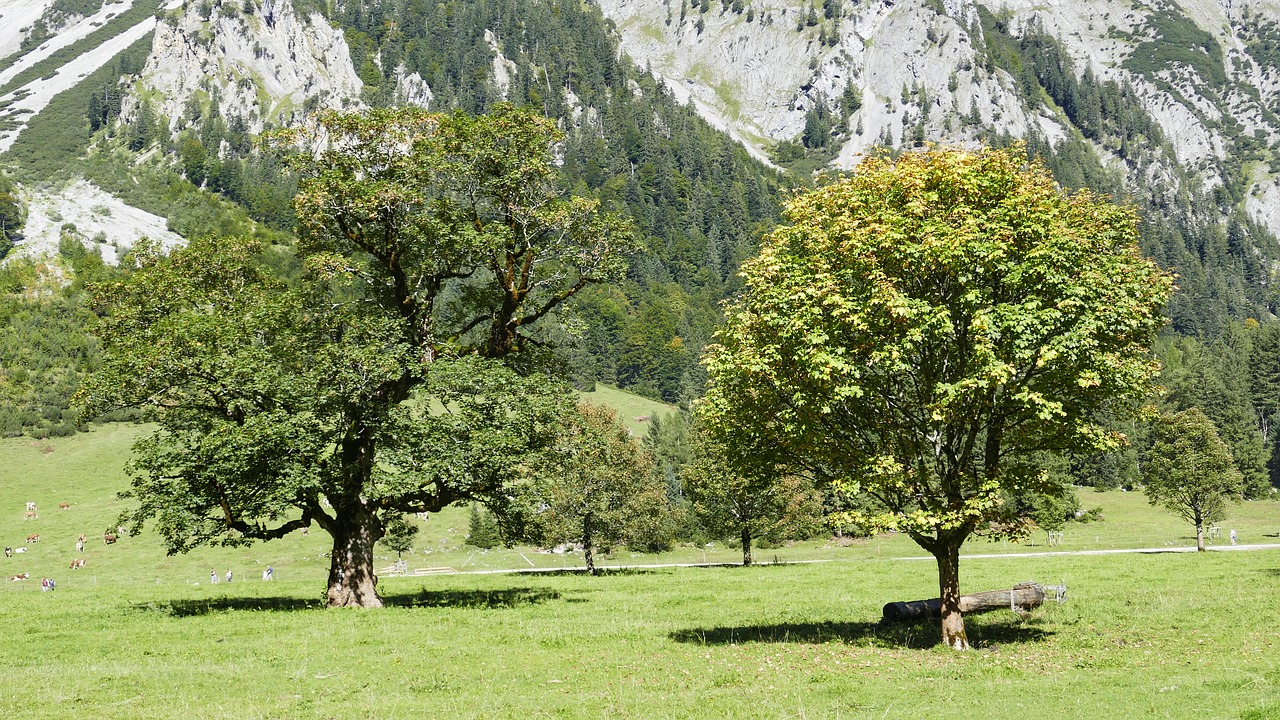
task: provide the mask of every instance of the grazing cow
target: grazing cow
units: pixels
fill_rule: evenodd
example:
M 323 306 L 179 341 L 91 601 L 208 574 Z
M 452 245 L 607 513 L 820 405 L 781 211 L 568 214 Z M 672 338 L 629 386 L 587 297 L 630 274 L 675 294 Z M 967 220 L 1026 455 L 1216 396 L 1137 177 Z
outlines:
M 13 549 L 11 547 L 7 546 L 5 548 L 5 557 L 7 558 L 12 557 L 13 553 Z
M 26 510 L 29 512 L 33 512 L 37 510 L 36 503 L 28 501 L 26 504 Z
M 16 575 L 10 577 L 11 581 L 20 581 L 29 579 L 29 573 L 23 573 Z
M 78 537 L 78 542 L 82 543 L 86 541 L 86 536 L 83 532 Z
M 33 511 L 25 511 L 24 514 L 24 520 L 33 520 L 38 518 L 37 512 Z
M 61 510 L 65 510 L 70 509 L 71 505 L 67 502 L 59 502 L 57 507 Z
M 78 540 L 76 543 L 76 551 L 78 554 L 82 554 L 84 550 L 84 544 L 83 540 Z
M 104 544 L 109 545 L 115 543 L 119 537 L 116 534 L 110 533 L 104 533 L 103 538 Z
M 27 548 L 25 546 L 21 546 L 14 549 L 14 554 L 18 554 L 27 552 Z
M 26 539 L 26 543 L 40 543 L 40 535 L 37 533 L 33 533 L 28 535 Z
M 80 569 L 85 567 L 86 561 L 84 558 L 76 558 L 71 561 L 70 566 L 70 570 Z

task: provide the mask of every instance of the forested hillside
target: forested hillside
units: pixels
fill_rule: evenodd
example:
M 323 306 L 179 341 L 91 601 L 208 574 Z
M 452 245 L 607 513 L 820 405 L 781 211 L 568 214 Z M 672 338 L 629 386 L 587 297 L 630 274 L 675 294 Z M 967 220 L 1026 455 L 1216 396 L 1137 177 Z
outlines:
M 169 229 L 183 236 L 250 234 L 287 247 L 294 220 L 290 203 L 297 184 L 258 142 L 258 132 L 294 122 L 323 107 L 379 107 L 414 100 L 436 111 L 482 112 L 504 100 L 556 118 L 568 134 L 559 152 L 562 189 L 595 198 L 632 219 L 644 246 L 623 283 L 580 292 L 548 334 L 568 376 L 584 388 L 599 380 L 668 402 L 685 403 L 701 395 L 706 379 L 698 357 L 721 317 L 721 303 L 739 289 L 736 270 L 774 223 L 789 189 L 819 182 L 811 172 L 827 163 L 852 164 L 851 150 L 881 145 L 897 153 L 934 141 L 1026 142 L 1028 153 L 1043 158 L 1063 186 L 1098 189 L 1141 208 L 1143 251 L 1180 275 L 1165 340 L 1158 349 L 1170 391 L 1160 402 L 1174 409 L 1198 404 L 1219 426 L 1256 492 L 1280 481 L 1271 364 L 1278 353 L 1276 274 L 1280 243 L 1258 214 L 1256 171 L 1278 162 L 1270 135 L 1207 108 L 1200 114 L 1228 144 L 1223 155 L 1186 162 L 1184 145 L 1151 110 L 1150 82 L 1183 94 L 1189 86 L 1161 75 L 1161 64 L 1193 68 L 1214 108 L 1248 90 L 1214 68 L 1247 54 L 1263 77 L 1253 92 L 1264 109 L 1274 94 L 1268 69 L 1275 23 L 1260 16 L 1234 16 L 1247 43 L 1239 53 L 1169 9 L 1153 30 L 1116 28 L 1134 48 L 1123 66 L 1136 82 L 1084 61 L 1058 26 L 977 3 L 918 3 L 919 39 L 955 65 L 942 75 L 922 59 L 920 82 L 886 82 L 888 68 L 833 60 L 859 43 L 872 49 L 868 18 L 894 18 L 891 7 L 859 2 L 800 6 L 703 2 L 667 9 L 647 35 L 678 33 L 686 44 L 732 23 L 746 43 L 784 31 L 822 52 L 809 68 L 814 83 L 787 106 L 802 122 L 777 124 L 790 136 L 767 139 L 774 167 L 706 119 L 734 122 L 690 96 L 689 86 L 704 84 L 711 71 L 669 84 L 632 60 L 636 23 L 608 19 L 597 5 L 527 0 L 432 2 L 425 0 L 205 0 L 183 4 L 133 3 L 122 27 L 141 13 L 158 15 L 158 29 L 80 80 L 31 117 L 1 162 L 20 188 L 0 182 L 0 253 L 12 238 L 22 248 L 23 189 L 83 176 L 129 204 L 166 218 Z M 41 261 L 6 264 L 5 324 L 0 344 L 0 389 L 15 410 L 3 418 L 2 432 L 71 432 L 67 398 L 95 361 L 82 287 L 96 272 L 92 248 L 111 243 L 63 224 L 60 252 Z M 1137 449 L 1112 456 L 1069 459 L 1056 470 L 1085 485 L 1131 484 L 1137 480 Z M 0 63 L 12 65 L 71 20 L 96 10 L 57 3 L 27 33 L 25 47 Z M 305 98 L 263 73 L 288 64 L 329 69 L 306 83 L 322 89 Z M 721 94 L 745 119 L 752 104 L 726 83 Z M 33 70 L 0 81 L 0 92 L 20 92 Z M 69 47 L 89 51 L 97 40 L 89 36 Z M 1189 42 L 1203 51 L 1189 56 L 1175 49 Z M 245 52 L 218 56 L 229 45 Z

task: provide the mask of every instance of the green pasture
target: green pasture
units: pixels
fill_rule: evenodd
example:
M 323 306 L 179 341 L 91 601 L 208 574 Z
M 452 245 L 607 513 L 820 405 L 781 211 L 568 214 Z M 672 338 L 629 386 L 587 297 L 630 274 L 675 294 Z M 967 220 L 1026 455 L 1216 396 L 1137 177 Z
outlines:
M 670 414 L 678 412 L 678 409 L 674 406 L 648 399 L 599 382 L 592 392 L 579 393 L 581 397 L 594 403 L 608 406 L 614 409 L 620 419 L 635 436 L 642 437 L 647 433 L 649 424 L 654 418 L 661 419 Z
M 617 551 L 604 562 L 633 568 L 592 579 L 575 573 L 471 574 L 467 571 L 580 566 L 582 557 L 521 548 L 483 552 L 464 545 L 467 512 L 461 507 L 427 520 L 407 564 L 411 569 L 450 568 L 457 573 L 381 579 L 389 607 L 379 611 L 326 611 L 320 607 L 328 544 L 320 531 L 246 548 L 212 548 L 169 558 L 150 532 L 105 547 L 100 535 L 119 511 L 128 447 L 145 429 L 122 424 L 56 440 L 0 440 L 0 542 L 17 548 L 31 531 L 43 537 L 26 552 L 4 560 L 0 616 L 12 639 L 0 653 L 0 717 L 239 718 L 503 718 L 600 717 L 675 718 L 1154 717 L 1280 719 L 1280 609 L 1280 502 L 1237 505 L 1223 528 L 1235 527 L 1241 543 L 1277 544 L 1275 549 L 1230 552 L 1047 556 L 1042 536 L 1021 544 L 972 542 L 968 554 L 1024 553 L 1021 557 L 973 557 L 961 564 L 964 592 L 1006 587 L 1021 580 L 1068 584 L 1069 602 L 1041 608 L 1024 619 L 1003 611 L 967 619 L 976 651 L 962 655 L 934 647 L 934 624 L 885 628 L 877 624 L 883 602 L 936 595 L 935 568 L 908 539 L 891 535 L 855 542 L 820 539 L 759 551 L 762 561 L 818 560 L 807 564 L 730 567 L 637 567 L 665 563 L 734 562 L 737 549 L 684 547 L 658 556 Z M 1147 505 L 1141 493 L 1078 491 L 1084 508 L 1102 507 L 1103 522 L 1068 525 L 1060 551 L 1188 547 L 1191 528 Z M 88 534 L 85 570 L 67 570 L 79 532 Z M 209 585 L 209 571 L 234 570 L 236 582 Z M 39 518 L 23 520 L 25 501 L 38 502 Z M 42 576 L 57 578 L 57 591 L 41 593 Z M 277 581 L 262 583 L 261 569 L 274 565 Z M 22 571 L 33 579 L 17 582 L 6 579 Z
M 964 567 L 966 588 L 998 587 L 1026 578 L 1068 578 L 1073 592 L 1066 605 L 1043 607 L 1024 619 L 1003 610 L 967 620 L 975 652 L 960 654 L 933 646 L 934 624 L 883 628 L 876 623 L 884 599 L 924 597 L 935 587 L 931 566 L 868 557 L 825 564 L 640 570 L 594 578 L 578 575 L 464 575 L 385 579 L 381 587 L 391 607 L 378 611 L 323 611 L 316 583 L 303 580 L 194 586 L 72 582 L 47 595 L 31 585 L 3 594 L 0 617 L 14 639 L 0 656 L 5 681 L 0 710 L 6 718 L 94 717 L 153 718 L 1012 718 L 1280 718 L 1280 646 L 1273 600 L 1280 588 L 1280 553 L 1261 552 L 973 559 Z

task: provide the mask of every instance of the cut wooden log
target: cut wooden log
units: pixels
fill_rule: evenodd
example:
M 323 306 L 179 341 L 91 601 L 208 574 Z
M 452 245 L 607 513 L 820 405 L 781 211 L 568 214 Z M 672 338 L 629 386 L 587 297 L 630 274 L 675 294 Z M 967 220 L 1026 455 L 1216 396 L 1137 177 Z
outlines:
M 1044 602 L 1045 596 L 1043 587 L 1033 582 L 1024 582 L 1014 586 L 1012 590 L 996 590 L 960 596 L 960 609 L 963 614 L 970 614 L 1002 609 L 1010 609 L 1016 612 L 1023 612 L 1036 608 Z M 884 622 L 902 622 L 941 617 L 941 599 L 935 599 L 900 602 L 892 602 L 885 605 L 882 612 Z

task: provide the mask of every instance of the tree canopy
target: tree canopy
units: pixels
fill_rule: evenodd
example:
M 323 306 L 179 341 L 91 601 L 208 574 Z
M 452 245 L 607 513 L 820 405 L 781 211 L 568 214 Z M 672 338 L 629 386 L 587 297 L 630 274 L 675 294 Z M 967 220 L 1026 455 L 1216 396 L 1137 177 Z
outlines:
M 1137 252 L 1135 213 L 1090 192 L 1063 193 L 1041 163 L 1028 163 L 1021 148 L 975 151 L 945 149 L 866 159 L 851 176 L 790 201 L 784 225 L 767 238 L 758 257 L 743 266 L 746 295 L 732 308 L 706 359 L 711 383 L 699 413 L 733 459 L 749 469 L 771 464 L 803 472 L 845 494 L 865 495 L 875 502 L 866 510 L 847 513 L 859 525 L 904 531 L 938 560 L 945 644 L 968 647 L 959 610 L 958 548 L 971 534 L 1016 535 L 1026 531 L 1001 496 L 1027 490 L 1052 490 L 1053 485 L 1035 461 L 1037 452 L 1118 448 L 1126 439 L 1096 419 L 1146 395 L 1157 368 L 1148 346 L 1164 321 L 1160 310 L 1172 290 L 1172 279 Z
M 649 550 L 653 544 L 668 545 L 677 523 L 667 498 L 665 483 L 653 471 L 653 461 L 648 452 L 633 439 L 610 408 L 583 402 L 568 415 L 556 440 L 542 457 L 534 482 L 525 489 L 530 506 L 526 535 L 540 544 L 581 543 L 588 573 L 596 575 L 594 556 L 597 549 L 609 549 L 623 541 Z
M 1226 504 L 1239 498 L 1244 486 L 1242 475 L 1236 467 L 1228 445 L 1220 438 L 1212 421 L 1200 410 L 1194 407 L 1175 414 L 1162 416 L 1152 429 L 1151 447 L 1147 450 L 1144 466 L 1145 491 L 1151 504 L 1160 506 L 1195 526 L 1198 551 L 1205 552 L 1204 527 L 1225 518 Z
M 584 286 L 619 278 L 633 246 L 627 226 L 590 201 L 561 197 L 554 183 L 553 145 L 561 138 L 552 121 L 502 105 L 491 116 L 441 115 L 409 110 L 324 114 L 313 136 L 297 129 L 274 136 L 300 180 L 295 206 L 301 232 L 296 249 L 266 248 L 251 240 L 198 241 L 166 257 L 143 249 L 131 277 L 97 288 L 106 358 L 84 395 L 91 414 L 113 406 L 148 407 L 160 429 L 139 442 L 130 467 L 137 506 L 126 515 L 134 525 L 155 519 L 171 553 L 210 543 L 239 543 L 276 538 L 316 523 L 334 538 L 327 604 L 378 607 L 372 547 L 403 513 L 434 512 L 453 502 L 477 498 L 500 507 L 510 496 L 499 491 L 526 470 L 529 455 L 547 447 L 569 400 L 562 386 L 514 359 L 529 340 L 531 328 Z

